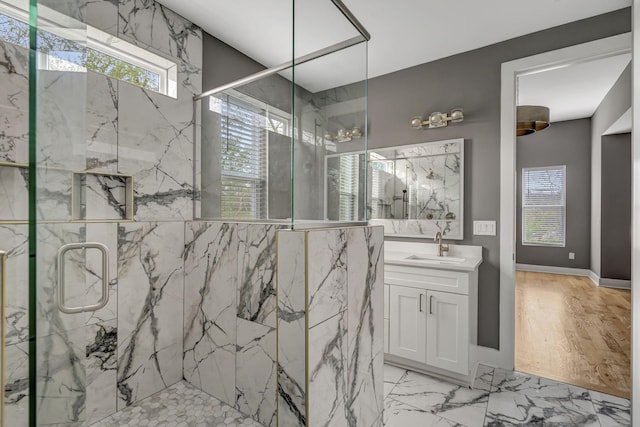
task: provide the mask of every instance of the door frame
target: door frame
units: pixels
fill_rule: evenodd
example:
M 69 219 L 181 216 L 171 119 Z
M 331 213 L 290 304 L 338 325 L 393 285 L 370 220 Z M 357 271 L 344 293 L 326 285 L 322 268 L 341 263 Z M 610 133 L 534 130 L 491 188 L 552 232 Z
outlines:
M 514 368 L 515 334 L 515 299 L 516 201 L 517 188 L 516 151 L 516 100 L 518 76 L 534 74 L 601 58 L 632 52 L 632 33 L 623 34 L 552 51 L 503 63 L 501 70 L 501 92 L 500 199 L 500 346 L 494 362 L 497 366 L 510 370 Z M 632 211 L 633 224 L 632 239 L 632 259 L 636 259 L 640 253 L 640 186 L 632 186 L 632 192 L 635 196 Z M 633 133 L 633 142 L 634 164 L 632 172 L 632 181 L 640 180 L 640 138 Z M 632 282 L 640 278 L 640 266 L 632 269 Z M 635 298 L 632 302 L 632 314 L 637 307 L 640 314 L 640 298 Z M 634 125 L 640 122 L 640 115 L 634 109 Z M 638 356 L 633 354 L 632 366 L 640 368 L 640 361 L 636 365 L 635 360 Z M 632 377 L 632 390 L 639 390 L 636 386 L 636 376 Z M 640 324 L 640 320 L 633 316 L 631 321 Z M 635 89 L 634 94 L 640 101 L 640 96 Z M 636 399 L 640 399 L 639 393 L 633 393 Z M 636 332 L 639 328 L 632 328 L 632 334 Z M 640 22 L 640 13 L 637 17 L 636 22 Z M 635 48 L 640 50 L 638 41 Z M 640 0 L 633 1 L 640 4 Z

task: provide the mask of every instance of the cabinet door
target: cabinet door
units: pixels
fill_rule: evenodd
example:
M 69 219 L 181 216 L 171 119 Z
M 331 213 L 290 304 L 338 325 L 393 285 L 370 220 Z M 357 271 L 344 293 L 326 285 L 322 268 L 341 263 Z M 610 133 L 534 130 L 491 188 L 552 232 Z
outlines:
M 468 361 L 469 343 L 468 296 L 462 295 L 431 291 L 427 291 L 427 339 L 426 360 L 429 365 L 466 375 L 469 373 Z
M 414 288 L 391 285 L 389 291 L 390 297 L 389 302 L 390 306 L 389 331 L 389 353 L 395 355 L 424 363 L 426 362 L 426 291 Z

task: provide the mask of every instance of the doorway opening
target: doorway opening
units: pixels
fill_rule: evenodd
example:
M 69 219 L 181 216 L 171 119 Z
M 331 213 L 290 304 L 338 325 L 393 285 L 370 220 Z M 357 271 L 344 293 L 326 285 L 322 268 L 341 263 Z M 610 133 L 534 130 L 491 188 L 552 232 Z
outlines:
M 534 73 L 517 76 L 517 108 L 527 105 L 539 105 L 549 108 L 552 125 L 543 130 L 516 138 L 516 223 L 515 370 L 626 398 L 630 398 L 631 254 L 631 116 L 625 114 L 631 109 L 631 52 L 626 52 L 587 60 Z
M 587 286 L 603 294 L 600 299 L 605 301 L 605 311 L 612 312 L 607 306 L 614 298 L 605 293 L 618 294 L 626 292 L 596 286 L 595 282 L 601 285 L 618 286 L 626 282 L 621 279 L 612 279 L 606 276 L 606 268 L 599 260 L 608 253 L 606 242 L 609 230 L 605 230 L 605 237 L 601 240 L 604 217 L 595 216 L 588 218 L 589 243 L 580 245 L 578 250 L 567 240 L 569 228 L 575 226 L 578 220 L 570 215 L 576 209 L 565 203 L 572 197 L 569 191 L 563 205 L 554 207 L 556 215 L 547 214 L 547 226 L 562 216 L 565 220 L 561 235 L 562 239 L 553 241 L 557 246 L 546 244 L 550 248 L 560 251 L 564 260 L 576 262 L 573 267 L 571 264 L 559 265 L 561 255 L 552 251 L 547 254 L 546 260 L 525 264 L 526 249 L 541 249 L 525 244 L 533 238 L 531 229 L 536 227 L 523 225 L 522 217 L 536 210 L 530 206 L 532 200 L 525 200 L 525 207 L 523 211 L 522 199 L 524 168 L 534 169 L 528 178 L 536 177 L 536 167 L 556 167 L 556 172 L 548 170 L 537 174 L 544 176 L 549 180 L 557 172 L 559 166 L 568 166 L 568 160 L 562 160 L 559 155 L 547 151 L 547 164 L 517 165 L 517 159 L 520 155 L 520 141 L 516 141 L 516 105 L 524 103 L 521 94 L 522 84 L 528 78 L 534 80 L 543 77 L 544 73 L 561 72 L 568 72 L 572 66 L 578 67 L 590 62 L 600 60 L 609 60 L 620 55 L 631 55 L 631 34 L 625 34 L 509 62 L 502 64 L 501 150 L 501 222 L 500 226 L 501 242 L 501 278 L 500 349 L 498 357 L 501 366 L 518 369 L 523 360 L 517 355 L 516 342 L 520 345 L 521 330 L 520 321 L 524 324 L 529 323 L 536 336 L 534 343 L 535 347 L 540 347 L 552 338 L 551 333 L 560 334 L 570 338 L 568 342 L 550 350 L 545 348 L 543 356 L 530 349 L 524 351 L 532 359 L 544 357 L 553 352 L 565 355 L 566 365 L 560 369 L 566 377 L 556 379 L 570 383 L 566 373 L 580 369 L 580 361 L 569 360 L 567 349 L 579 347 L 573 338 L 581 334 L 585 336 L 592 332 L 597 338 L 596 329 L 587 317 L 582 317 L 578 326 L 567 327 L 563 322 L 554 327 L 532 319 L 525 314 L 521 319 L 515 319 L 523 311 L 517 309 L 517 290 L 516 281 L 523 282 L 529 280 L 534 283 L 534 287 L 540 293 L 535 304 L 547 323 L 552 321 L 551 311 L 557 317 L 561 314 L 576 314 L 578 310 L 566 301 L 575 302 L 589 298 L 591 303 L 595 303 L 596 297 L 574 299 L 557 294 L 558 289 L 566 290 L 574 288 L 577 295 L 585 297 Z M 587 206 L 578 212 L 581 222 L 592 212 L 600 212 L 602 205 L 591 206 L 591 201 L 606 203 L 601 200 L 604 189 L 601 175 L 596 179 L 581 180 L 572 175 L 574 167 L 565 169 L 564 181 L 557 178 L 556 183 L 564 183 L 568 187 L 561 189 L 566 192 L 570 183 L 582 183 L 582 191 L 587 187 L 594 195 Z M 600 153 L 593 163 L 602 167 L 602 158 L 608 154 L 602 154 L 603 137 L 608 138 L 607 132 L 615 123 L 608 123 L 607 128 L 594 130 L 594 134 L 600 131 L 595 145 L 596 138 L 589 137 L 587 149 L 593 161 L 592 147 L 596 147 Z M 630 315 L 620 315 L 623 327 L 630 331 L 630 321 L 631 303 L 622 298 L 618 304 L 624 309 L 625 304 Z M 591 347 L 596 355 L 605 350 L 607 346 L 597 345 L 610 338 L 599 335 L 599 339 L 592 339 Z M 538 136 L 551 136 L 551 128 L 561 132 L 562 122 L 572 122 L 572 119 L 558 120 L 548 129 L 542 131 Z M 604 362 L 590 367 L 590 377 L 597 376 L 598 371 L 603 371 Z M 630 119 L 631 113 L 624 110 L 609 122 L 615 122 L 626 114 Z M 565 88 L 572 85 L 575 79 L 570 78 L 564 83 Z M 557 279 L 565 281 L 570 285 L 552 284 Z M 619 214 L 621 207 L 617 210 L 619 223 L 626 222 Z M 602 322 L 604 315 L 594 314 L 595 318 Z M 555 312 L 550 310 L 553 302 L 558 308 Z M 597 391 L 597 384 L 586 387 Z M 593 308 L 586 307 L 584 311 L 593 313 Z M 627 89 L 630 104 L 631 85 Z M 532 188 L 526 187 L 527 191 L 532 191 L 535 187 L 535 179 Z M 628 360 L 625 365 L 630 366 L 630 357 L 624 355 Z M 589 246 L 587 250 L 588 255 L 585 259 L 585 246 Z M 587 351 L 582 348 L 579 352 L 584 355 Z M 533 271 L 515 271 L 518 264 L 518 270 L 535 270 Z M 553 291 L 544 292 L 545 286 Z M 518 189 L 520 193 L 520 204 L 518 204 Z M 627 155 L 626 159 L 629 164 L 631 156 Z M 575 150 L 570 160 L 577 156 Z M 592 131 L 591 127 L 587 127 L 590 135 Z M 629 73 L 629 86 L 632 78 Z M 539 375 L 542 372 L 530 372 Z M 587 263 L 579 265 L 578 261 Z M 533 216 L 539 218 L 541 214 Z M 605 319 L 604 323 L 611 322 Z M 572 327 L 576 333 L 571 332 Z

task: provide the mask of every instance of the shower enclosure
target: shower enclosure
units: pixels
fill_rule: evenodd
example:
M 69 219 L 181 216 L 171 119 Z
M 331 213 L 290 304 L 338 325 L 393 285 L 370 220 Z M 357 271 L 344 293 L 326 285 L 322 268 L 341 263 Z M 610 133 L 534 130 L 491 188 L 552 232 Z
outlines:
M 290 0 L 259 23 L 278 37 L 256 40 L 257 48 L 276 46 L 281 58 L 263 73 L 216 88 L 203 87 L 203 34 L 200 28 L 154 0 L 0 0 L 0 141 L 0 247 L 3 325 L 2 370 L 2 426 L 52 425 L 90 426 L 184 380 L 264 425 L 313 425 L 329 416 L 349 423 L 381 424 L 381 392 L 382 345 L 362 327 L 349 329 L 381 311 L 381 230 L 366 226 L 366 176 L 344 166 L 328 172 L 335 180 L 340 209 L 326 214 L 324 195 L 326 157 L 330 154 L 367 151 L 366 62 L 368 34 L 340 1 Z M 335 331 L 345 342 L 335 349 L 340 368 L 340 414 L 326 414 L 312 399 L 333 381 L 321 365 L 313 370 L 319 344 Z M 342 295 L 338 308 L 322 304 L 332 294 L 312 287 L 315 279 L 328 276 Z M 295 251 L 304 267 L 302 276 L 291 276 L 290 264 L 280 266 L 281 251 Z M 375 379 L 357 366 L 364 363 L 375 364 Z M 285 327 L 304 342 L 289 341 L 279 331 Z M 279 286 L 284 276 L 290 277 L 287 299 Z M 238 22 L 238 32 L 256 23 Z
M 325 172 L 327 155 L 363 151 L 367 148 L 367 32 L 343 16 L 342 12 L 349 12 L 340 2 L 295 1 L 291 37 L 292 43 L 283 46 L 282 62 L 262 72 L 208 90 L 194 98 L 194 115 L 197 119 L 195 161 L 195 217 L 203 219 L 213 218 L 268 221 L 286 224 L 291 227 L 334 222 L 366 222 L 366 177 L 353 170 L 337 167 L 330 163 L 328 173 L 338 185 L 341 211 L 325 212 Z M 258 40 L 255 50 L 268 49 L 272 39 Z

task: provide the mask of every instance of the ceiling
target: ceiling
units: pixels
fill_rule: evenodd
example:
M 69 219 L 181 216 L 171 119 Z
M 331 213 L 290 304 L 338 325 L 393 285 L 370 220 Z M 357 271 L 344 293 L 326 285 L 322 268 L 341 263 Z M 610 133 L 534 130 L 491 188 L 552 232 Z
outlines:
M 364 66 L 366 56 L 362 48 L 324 58 L 312 67 L 296 75 L 296 82 L 312 92 L 363 79 L 368 71 L 368 78 L 374 77 L 552 27 L 630 6 L 631 0 L 586 1 L 582 0 L 538 0 L 529 3 L 511 0 L 457 0 L 452 2 L 413 0 L 342 0 L 372 35 L 368 48 L 368 70 Z M 296 24 L 295 52 L 292 52 L 292 2 L 283 0 L 236 0 L 232 1 L 190 0 L 156 0 L 200 26 L 206 31 L 267 67 L 273 66 L 357 35 L 354 29 L 329 0 L 295 0 Z
M 550 121 L 554 122 L 591 117 L 604 98 L 631 60 L 631 53 L 576 64 L 539 73 L 522 76 L 518 77 L 518 105 L 543 105 L 550 108 Z

